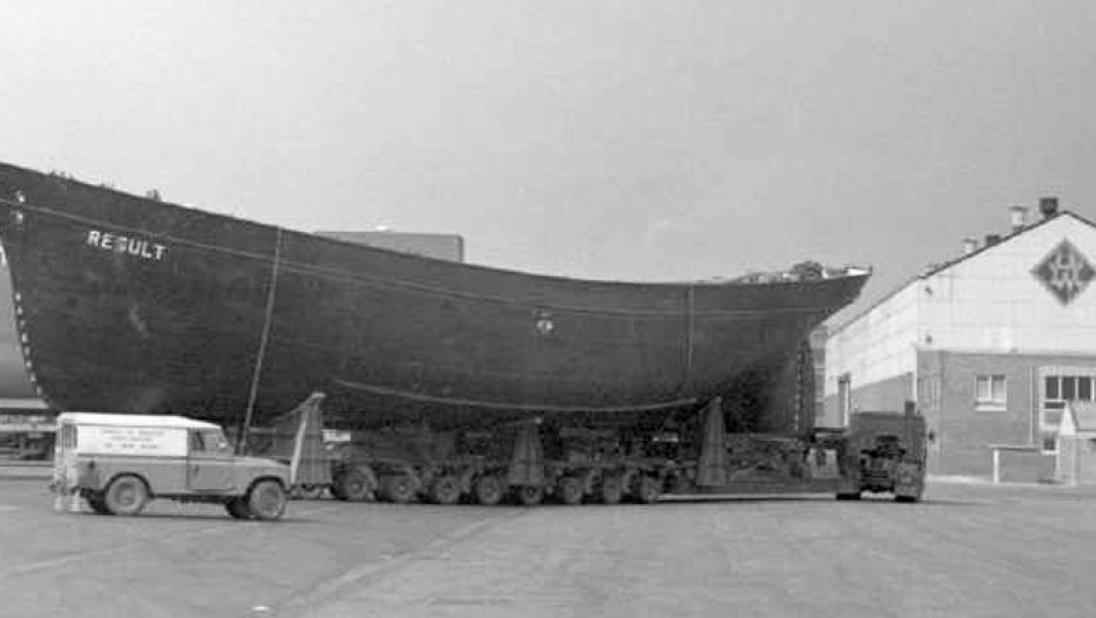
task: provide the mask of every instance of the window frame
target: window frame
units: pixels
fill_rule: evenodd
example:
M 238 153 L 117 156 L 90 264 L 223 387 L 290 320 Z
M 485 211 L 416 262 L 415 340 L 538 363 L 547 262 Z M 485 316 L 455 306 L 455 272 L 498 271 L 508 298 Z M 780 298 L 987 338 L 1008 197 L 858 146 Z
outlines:
M 975 379 L 974 396 L 975 411 L 1006 411 L 1008 404 L 1008 380 L 1005 374 L 977 374 Z
M 1096 368 L 1079 366 L 1053 366 L 1040 369 L 1038 415 L 1036 429 L 1041 454 L 1058 454 L 1056 438 L 1062 416 L 1069 401 L 1077 400 L 1088 401 L 1096 401 Z M 1048 422 L 1048 415 L 1055 415 L 1057 422 Z M 1088 397 L 1079 396 L 1086 390 Z M 1046 447 L 1053 442 L 1053 448 Z

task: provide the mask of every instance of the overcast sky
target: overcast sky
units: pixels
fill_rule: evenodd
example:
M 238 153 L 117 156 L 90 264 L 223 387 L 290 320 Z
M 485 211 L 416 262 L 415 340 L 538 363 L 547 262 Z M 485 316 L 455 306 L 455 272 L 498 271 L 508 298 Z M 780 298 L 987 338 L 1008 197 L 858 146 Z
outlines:
M 1058 195 L 1065 207 L 1096 218 L 1096 2 L 845 0 L 782 2 L 772 0 L 646 1 L 549 0 L 48 2 L 6 2 L 0 24 L 0 160 L 45 171 L 55 169 L 138 193 L 157 187 L 166 200 L 302 230 L 373 228 L 462 234 L 469 262 L 583 278 L 648 280 L 693 279 L 783 267 L 804 259 L 874 266 L 876 273 L 864 300 L 878 298 L 925 265 L 958 255 L 963 236 L 1006 230 L 1008 205 L 1034 206 L 1041 195 Z

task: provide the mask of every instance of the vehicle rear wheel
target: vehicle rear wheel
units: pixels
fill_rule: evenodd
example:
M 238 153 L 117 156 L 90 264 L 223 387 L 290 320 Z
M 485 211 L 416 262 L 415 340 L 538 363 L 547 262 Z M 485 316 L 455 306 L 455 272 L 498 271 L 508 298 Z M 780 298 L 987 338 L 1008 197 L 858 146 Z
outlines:
M 913 494 L 911 495 L 896 495 L 895 498 L 896 502 L 903 503 L 915 503 L 920 501 L 921 497 L 919 494 Z
M 475 482 L 474 491 L 477 502 L 482 505 L 491 506 L 498 505 L 503 496 L 503 488 L 499 479 L 495 476 L 487 475 L 481 477 Z
M 280 518 L 285 511 L 287 500 L 287 495 L 281 484 L 273 480 L 263 480 L 256 483 L 251 489 L 247 497 L 247 506 L 253 517 L 260 520 L 272 520 Z
M 854 493 L 836 493 L 836 499 L 841 501 L 850 500 L 860 500 L 861 495 L 858 491 Z
M 394 503 L 401 504 L 405 504 L 411 502 L 415 496 L 415 486 L 411 479 L 406 474 L 397 474 L 386 477 L 384 481 L 384 492 L 387 498 Z
M 249 508 L 247 500 L 243 497 L 236 497 L 225 503 L 226 510 L 233 518 L 243 520 L 250 519 L 252 515 Z
M 455 476 L 446 474 L 439 477 L 435 480 L 431 488 L 430 497 L 439 504 L 444 505 L 456 504 L 460 500 L 461 494 L 461 488 L 459 480 Z
M 123 516 L 133 516 L 139 514 L 147 504 L 149 497 L 149 492 L 143 480 L 136 476 L 127 474 L 115 478 L 108 487 L 104 496 L 104 506 L 111 514 Z
M 620 477 L 615 475 L 607 475 L 602 478 L 601 485 L 601 499 L 604 504 L 611 505 L 617 504 L 621 502 L 623 495 L 623 486 Z
M 636 494 L 636 499 L 640 502 L 646 504 L 652 504 L 658 501 L 662 493 L 662 489 L 660 480 L 654 477 L 645 475 L 639 479 Z
M 519 488 L 518 491 L 518 497 L 522 504 L 526 506 L 534 506 L 539 504 L 543 501 L 544 491 L 541 486 L 526 485 Z
M 581 504 L 584 496 L 584 489 L 580 480 L 572 476 L 566 476 L 559 480 L 557 488 L 557 494 L 561 502 L 568 505 L 576 505 Z

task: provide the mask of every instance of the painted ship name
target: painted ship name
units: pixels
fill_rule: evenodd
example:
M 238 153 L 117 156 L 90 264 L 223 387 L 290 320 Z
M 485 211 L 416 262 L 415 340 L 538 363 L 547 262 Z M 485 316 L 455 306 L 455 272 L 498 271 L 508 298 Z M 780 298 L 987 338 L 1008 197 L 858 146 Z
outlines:
M 98 230 L 89 230 L 87 235 L 86 244 L 93 246 L 100 249 L 122 254 L 126 254 L 148 260 L 162 261 L 166 252 L 167 246 L 147 240 L 135 238 Z

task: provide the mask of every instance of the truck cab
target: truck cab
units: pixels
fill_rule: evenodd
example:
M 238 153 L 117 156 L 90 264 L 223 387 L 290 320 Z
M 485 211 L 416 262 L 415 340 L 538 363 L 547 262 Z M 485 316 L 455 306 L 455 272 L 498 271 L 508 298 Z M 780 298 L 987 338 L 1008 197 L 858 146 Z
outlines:
M 926 469 L 926 435 L 924 418 L 920 415 L 885 412 L 860 412 L 852 415 L 839 456 L 840 480 L 836 498 L 843 500 L 859 499 L 862 493 L 892 493 L 898 502 L 916 502 L 922 499 Z
M 188 502 L 210 502 L 223 504 L 231 516 L 241 519 L 277 519 L 284 513 L 290 481 L 290 465 L 273 459 L 236 456 L 220 427 L 215 424 L 179 416 L 108 414 L 81 412 L 67 412 L 59 415 L 52 487 L 57 494 L 70 496 L 77 494 L 85 498 L 94 511 L 101 514 L 137 515 L 152 498 L 165 498 Z

